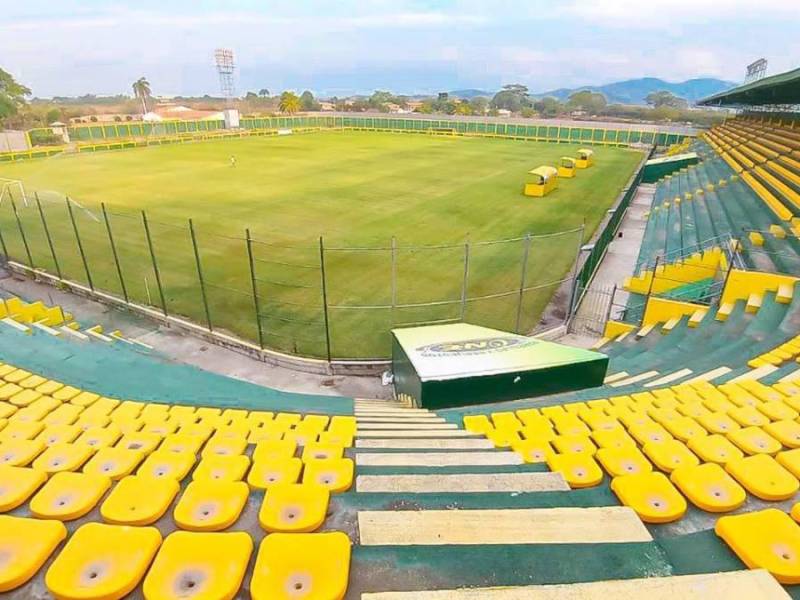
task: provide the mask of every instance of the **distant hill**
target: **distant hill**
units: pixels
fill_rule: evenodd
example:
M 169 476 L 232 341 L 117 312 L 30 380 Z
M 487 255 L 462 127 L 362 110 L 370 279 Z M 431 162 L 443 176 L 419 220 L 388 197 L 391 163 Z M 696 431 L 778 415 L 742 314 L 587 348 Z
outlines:
M 645 98 L 651 92 L 665 90 L 687 100 L 692 104 L 705 97 L 733 87 L 738 84 L 732 82 L 711 78 L 703 78 L 693 79 L 678 83 L 671 83 L 658 78 L 647 77 L 612 83 L 600 86 L 584 86 L 576 88 L 562 88 L 541 93 L 531 94 L 535 97 L 553 96 L 564 102 L 572 93 L 583 90 L 589 90 L 602 93 L 610 103 L 633 104 L 645 104 Z
M 448 92 L 449 97 L 452 98 L 466 99 L 467 100 L 477 97 L 484 96 L 482 97 L 492 98 L 495 94 L 495 92 L 477 89 L 465 89 L 461 90 L 457 90 Z

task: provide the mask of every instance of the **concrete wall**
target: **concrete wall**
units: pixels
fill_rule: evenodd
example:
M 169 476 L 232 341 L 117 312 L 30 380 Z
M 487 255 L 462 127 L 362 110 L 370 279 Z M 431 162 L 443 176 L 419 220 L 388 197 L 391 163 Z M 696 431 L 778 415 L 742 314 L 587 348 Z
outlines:
M 6 130 L 8 131 L 0 131 L 0 152 L 21 151 L 25 151 L 29 149 L 28 141 L 24 131 Z

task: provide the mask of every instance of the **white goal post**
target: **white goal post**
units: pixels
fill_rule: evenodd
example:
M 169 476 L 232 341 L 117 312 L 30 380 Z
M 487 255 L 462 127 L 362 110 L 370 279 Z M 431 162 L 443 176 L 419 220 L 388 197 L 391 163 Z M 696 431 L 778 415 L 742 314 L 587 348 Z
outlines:
M 22 181 L 13 179 L 0 178 L 0 206 L 6 198 L 16 200 L 22 200 L 24 206 L 28 207 L 28 199 L 23 182 Z

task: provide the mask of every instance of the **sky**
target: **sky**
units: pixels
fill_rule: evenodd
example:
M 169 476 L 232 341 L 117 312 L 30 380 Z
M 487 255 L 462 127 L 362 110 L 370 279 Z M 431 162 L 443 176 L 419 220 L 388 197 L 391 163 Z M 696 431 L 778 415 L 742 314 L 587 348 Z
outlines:
M 130 93 L 131 83 L 142 75 L 148 78 L 155 96 L 218 94 L 219 88 L 212 55 L 216 47 L 232 47 L 237 60 L 236 92 L 265 88 L 274 94 L 286 89 L 309 90 L 323 96 L 367 93 L 378 88 L 408 94 L 472 88 L 494 91 L 506 83 L 524 83 L 534 92 L 652 76 L 676 82 L 703 76 L 741 82 L 746 64 L 762 56 L 768 58 L 770 75 L 800 66 L 800 0 L 377 0 L 292 1 L 259 0 L 59 0 L 0 0 L 0 66 L 33 90 L 35 96 Z

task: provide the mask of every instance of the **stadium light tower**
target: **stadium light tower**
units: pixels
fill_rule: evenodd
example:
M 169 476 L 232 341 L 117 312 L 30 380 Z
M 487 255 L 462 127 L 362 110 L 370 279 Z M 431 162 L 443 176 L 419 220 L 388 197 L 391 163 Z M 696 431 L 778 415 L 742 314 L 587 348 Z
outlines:
M 215 65 L 219 76 L 220 88 L 228 106 L 232 106 L 232 101 L 235 95 L 234 74 L 235 66 L 233 50 L 224 48 L 217 48 L 214 53 Z

